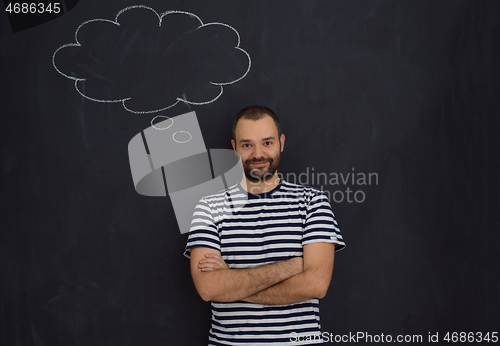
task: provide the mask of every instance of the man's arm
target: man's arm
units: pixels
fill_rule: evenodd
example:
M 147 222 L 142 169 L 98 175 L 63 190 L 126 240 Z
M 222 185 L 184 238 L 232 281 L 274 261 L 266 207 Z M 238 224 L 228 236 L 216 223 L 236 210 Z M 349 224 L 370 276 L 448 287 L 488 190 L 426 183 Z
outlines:
M 211 254 L 215 257 L 220 257 L 220 252 L 211 248 L 201 247 L 191 249 L 190 259 L 191 273 L 196 289 L 204 301 L 231 302 L 241 300 L 267 288 L 302 272 L 303 270 L 303 259 L 299 257 L 295 257 L 286 261 L 271 264 L 253 268 L 243 269 L 228 269 L 227 266 L 219 270 L 210 270 L 210 264 L 205 263 L 206 271 L 201 269 L 200 261 L 206 259 L 206 254 Z
M 271 305 L 282 305 L 295 303 L 314 298 L 324 298 L 329 287 L 332 275 L 334 263 L 335 244 L 319 242 L 304 245 L 303 249 L 304 271 L 299 274 L 241 300 L 258 304 Z

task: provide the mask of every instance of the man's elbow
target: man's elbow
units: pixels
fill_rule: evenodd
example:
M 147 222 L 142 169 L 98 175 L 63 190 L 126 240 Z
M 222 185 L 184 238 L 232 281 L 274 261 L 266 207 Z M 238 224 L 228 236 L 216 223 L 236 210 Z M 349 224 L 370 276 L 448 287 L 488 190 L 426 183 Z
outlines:
M 198 291 L 199 294 L 203 301 L 207 302 L 212 300 L 211 296 L 206 292 L 202 292 Z
M 201 298 L 206 302 L 211 301 L 215 301 L 222 302 L 225 298 L 224 288 L 215 282 L 214 283 L 215 278 L 211 276 L 214 272 L 206 272 L 202 273 L 202 277 L 198 277 L 198 280 L 195 280 L 195 286 L 198 293 Z
M 207 281 L 205 277 L 202 276 L 207 274 L 209 273 L 199 273 L 202 274 L 197 277 L 193 276 L 193 280 L 195 285 L 196 290 L 201 298 L 205 301 L 209 301 L 213 300 L 214 291 L 213 293 L 211 287 L 213 287 L 208 280 Z
M 325 278 L 325 279 L 318 278 L 318 280 L 316 280 L 315 284 L 313 287 L 315 288 L 314 293 L 315 298 L 321 299 L 325 297 L 328 291 L 330 283 L 330 280 Z
M 317 291 L 316 297 L 319 299 L 321 299 L 325 297 L 328 290 L 328 286 L 324 287 L 319 287 Z
M 196 289 L 200 297 L 206 302 L 214 300 L 214 292 L 213 292 L 210 290 L 208 285 L 201 285 L 199 284 L 194 286 L 196 286 Z
M 206 302 L 212 301 L 221 302 L 230 302 L 235 300 L 233 298 L 233 300 L 222 292 L 218 292 L 214 290 L 198 290 L 198 293 L 202 299 Z

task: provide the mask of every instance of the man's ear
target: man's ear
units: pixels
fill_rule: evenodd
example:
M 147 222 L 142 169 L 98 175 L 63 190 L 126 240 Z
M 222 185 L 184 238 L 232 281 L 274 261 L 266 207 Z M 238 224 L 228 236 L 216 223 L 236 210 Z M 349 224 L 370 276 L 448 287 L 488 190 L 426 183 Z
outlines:
M 281 152 L 283 152 L 285 139 L 285 135 L 283 134 L 281 134 L 280 139 Z
M 235 146 L 235 142 L 232 138 L 231 140 L 231 143 L 234 151 L 235 149 L 236 151 Z

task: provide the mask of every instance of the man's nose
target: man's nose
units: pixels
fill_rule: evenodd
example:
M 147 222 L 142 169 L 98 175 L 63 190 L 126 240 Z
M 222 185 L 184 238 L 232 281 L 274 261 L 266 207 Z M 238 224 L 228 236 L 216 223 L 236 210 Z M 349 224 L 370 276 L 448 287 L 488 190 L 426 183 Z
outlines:
M 261 147 L 258 145 L 257 144 L 254 148 L 254 156 L 256 159 L 260 159 L 262 156 L 263 151 Z

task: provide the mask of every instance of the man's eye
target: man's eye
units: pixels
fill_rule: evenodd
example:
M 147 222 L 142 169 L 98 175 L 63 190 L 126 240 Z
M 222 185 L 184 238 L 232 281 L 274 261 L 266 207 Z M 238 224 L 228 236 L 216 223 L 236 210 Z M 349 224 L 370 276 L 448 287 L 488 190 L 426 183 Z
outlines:
M 247 148 L 250 147 L 250 144 L 243 144 L 243 147 Z
M 266 141 L 268 142 L 264 142 L 266 143 L 264 144 L 268 146 L 272 144 L 272 142 L 271 141 Z

